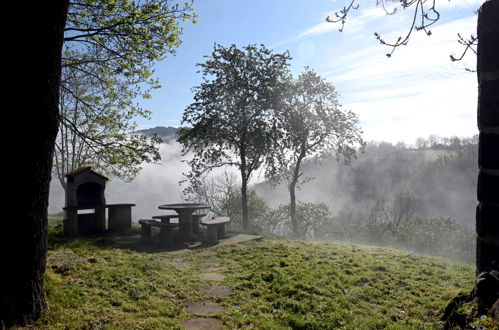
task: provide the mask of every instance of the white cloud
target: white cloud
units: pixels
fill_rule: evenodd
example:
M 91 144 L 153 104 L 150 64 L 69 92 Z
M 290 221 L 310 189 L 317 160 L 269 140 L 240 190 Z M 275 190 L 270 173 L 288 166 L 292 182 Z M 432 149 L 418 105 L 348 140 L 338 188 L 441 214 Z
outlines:
M 474 68 L 476 59 L 472 54 L 460 63 L 450 62 L 449 53 L 460 51 L 456 39 L 457 32 L 473 31 L 476 25 L 476 19 L 472 16 L 437 26 L 430 37 L 422 33 L 414 34 L 408 46 L 398 48 L 389 60 L 382 54 L 390 49 L 372 42 L 366 47 L 352 47 L 352 52 L 346 52 L 338 58 L 331 57 L 329 69 L 322 74 L 332 81 L 340 92 L 340 101 L 345 107 L 358 113 L 367 139 L 413 142 L 415 138 L 432 134 L 467 136 L 476 134 L 476 104 L 477 92 L 476 75 L 465 71 L 465 67 Z

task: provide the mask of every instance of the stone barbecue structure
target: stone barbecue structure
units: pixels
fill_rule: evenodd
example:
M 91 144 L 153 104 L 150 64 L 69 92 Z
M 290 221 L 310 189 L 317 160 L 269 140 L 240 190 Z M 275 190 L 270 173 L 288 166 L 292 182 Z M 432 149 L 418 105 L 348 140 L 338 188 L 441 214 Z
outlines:
M 88 166 L 79 168 L 71 172 L 66 174 L 67 181 L 65 209 L 65 216 L 63 224 L 65 236 L 71 236 L 103 232 L 106 230 L 106 209 L 108 209 L 108 230 L 125 230 L 131 228 L 131 209 L 134 204 L 106 204 L 105 193 L 107 178 L 91 169 L 92 168 Z

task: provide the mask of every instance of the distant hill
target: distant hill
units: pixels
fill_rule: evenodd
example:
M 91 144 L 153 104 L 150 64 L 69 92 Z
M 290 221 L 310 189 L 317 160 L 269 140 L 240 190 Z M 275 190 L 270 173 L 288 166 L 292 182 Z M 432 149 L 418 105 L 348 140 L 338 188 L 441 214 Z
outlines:
M 170 127 L 158 126 L 153 128 L 140 130 L 133 132 L 136 134 L 140 134 L 149 137 L 157 136 L 161 138 L 165 143 L 170 142 L 177 139 L 178 137 L 178 132 L 180 128 L 176 127 Z

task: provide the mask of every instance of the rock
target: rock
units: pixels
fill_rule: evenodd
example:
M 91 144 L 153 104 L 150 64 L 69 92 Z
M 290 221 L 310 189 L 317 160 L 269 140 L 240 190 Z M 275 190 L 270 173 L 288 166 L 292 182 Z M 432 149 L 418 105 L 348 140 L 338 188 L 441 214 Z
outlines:
M 208 296 L 214 297 L 216 298 L 229 296 L 232 292 L 232 289 L 226 286 L 213 286 L 203 289 L 201 289 L 201 293 Z
M 203 256 L 208 257 L 217 256 L 217 253 L 215 251 L 209 250 L 205 250 L 207 251 L 203 251 L 199 253 L 199 256 Z
M 483 303 L 485 308 L 490 308 L 496 301 L 499 297 L 499 271 L 493 270 L 489 272 L 483 272 L 479 274 L 476 280 L 475 290 L 475 294 L 478 299 Z
M 499 299 L 497 299 L 492 308 L 492 316 L 494 320 L 494 324 L 495 323 L 499 325 Z
M 212 318 L 195 318 L 197 319 L 193 319 L 183 322 L 181 325 L 187 330 L 217 330 L 222 329 L 223 323 L 222 321 Z
M 225 275 L 213 272 L 211 273 L 203 273 L 199 275 L 199 277 L 201 280 L 212 281 L 223 281 L 225 277 L 223 276 Z
M 204 301 L 200 301 L 192 303 L 188 306 L 186 310 L 188 313 L 201 315 L 204 316 L 212 316 L 224 310 L 224 308 L 218 304 L 212 301 L 206 300 Z

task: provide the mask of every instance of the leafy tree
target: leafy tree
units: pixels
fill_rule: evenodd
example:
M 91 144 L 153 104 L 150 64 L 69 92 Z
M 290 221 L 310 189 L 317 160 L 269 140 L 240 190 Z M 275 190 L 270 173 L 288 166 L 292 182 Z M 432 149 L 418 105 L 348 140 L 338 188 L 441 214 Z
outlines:
M 83 165 L 91 165 L 108 176 L 115 176 L 128 180 L 133 179 L 140 169 L 140 163 L 158 160 L 160 156 L 157 149 L 158 139 L 149 140 L 142 136 L 126 134 L 136 128 L 134 118 L 139 117 L 149 118 L 151 112 L 140 107 L 135 101 L 138 97 L 149 98 L 151 90 L 161 87 L 159 81 L 153 77 L 152 67 L 155 62 L 162 60 L 169 54 L 174 54 L 180 42 L 181 29 L 178 22 L 195 19 L 195 14 L 188 2 L 181 6 L 169 0 L 155 0 L 144 2 L 125 0 L 78 0 L 71 3 L 65 30 L 60 110 L 61 114 L 60 131 L 55 162 L 55 170 L 64 188 L 64 174 Z
M 61 85 L 60 110 L 61 118 L 56 146 L 54 162 L 54 171 L 64 190 L 66 186 L 65 174 L 82 166 L 91 166 L 104 175 L 110 177 L 117 177 L 127 180 L 133 179 L 141 168 L 141 163 L 159 160 L 158 145 L 162 140 L 155 137 L 149 139 L 142 135 L 131 135 L 127 133 L 135 129 L 135 123 L 130 121 L 133 114 L 127 108 L 119 94 L 109 95 L 109 89 L 103 87 L 95 76 L 73 67 L 63 67 L 63 81 Z M 90 72 L 99 70 L 91 62 L 86 65 Z
M 275 54 L 263 46 L 250 45 L 240 49 L 233 45 L 229 47 L 215 45 L 214 50 L 205 63 L 199 64 L 203 77 L 203 83 L 195 88 L 194 102 L 185 109 L 182 122 L 192 127 L 180 131 L 179 142 L 183 144 L 183 153 L 193 152 L 193 157 L 189 162 L 191 169 L 186 175 L 192 186 L 198 185 L 200 179 L 213 169 L 226 166 L 234 166 L 239 170 L 241 181 L 241 200 L 242 226 L 245 231 L 249 228 L 248 205 L 248 183 L 253 173 L 259 169 L 271 151 L 274 129 L 274 112 L 280 105 L 280 95 L 288 75 L 288 61 L 290 57 L 287 53 Z
M 17 110 L 12 112 L 14 121 L 23 122 L 23 137 L 31 143 L 29 153 L 17 146 L 18 151 L 11 154 L 21 166 L 15 171 L 13 187 L 22 187 L 22 191 L 9 195 L 7 201 L 17 212 L 5 225 L 1 233 L 9 237 L 2 240 L 2 249 L 6 256 L 3 260 L 4 277 L 0 285 L 0 324 L 4 327 L 18 324 L 23 325 L 36 321 L 47 307 L 44 288 L 47 242 L 47 209 L 56 138 L 60 121 L 59 105 L 62 63 L 69 64 L 63 53 L 63 47 L 68 50 L 68 43 L 79 43 L 70 50 L 85 55 L 87 46 L 96 49 L 102 47 L 93 61 L 102 64 L 103 71 L 122 74 L 122 79 L 133 78 L 135 74 L 147 74 L 150 63 L 163 57 L 164 51 L 175 44 L 173 37 L 168 40 L 167 26 L 179 31 L 178 25 L 157 24 L 153 29 L 155 34 L 147 39 L 145 44 L 137 46 L 140 31 L 145 28 L 139 23 L 145 22 L 147 17 L 173 23 L 178 18 L 189 18 L 180 12 L 181 8 L 173 5 L 177 16 L 162 16 L 168 1 L 148 1 L 142 4 L 130 1 L 80 1 L 55 0 L 46 2 L 17 2 L 9 3 L 11 13 L 22 13 L 26 19 L 25 30 L 15 29 L 10 33 L 17 42 L 12 49 L 17 48 L 26 40 L 26 31 L 36 31 L 36 37 L 30 39 L 29 46 L 35 52 L 29 52 L 29 57 L 17 56 L 12 63 L 16 68 L 14 89 L 19 90 L 18 86 L 23 85 L 22 94 L 17 99 Z M 68 62 L 74 66 L 91 60 L 83 55 Z M 157 52 L 158 57 L 148 56 L 145 47 Z M 130 9 L 130 15 L 125 15 L 126 11 L 115 11 L 116 7 Z M 12 51 L 17 55 L 21 53 Z
M 302 176 L 301 167 L 304 160 L 308 157 L 312 157 L 317 161 L 327 157 L 335 156 L 338 160 L 342 157 L 347 165 L 356 154 L 356 147 L 363 147 L 364 143 L 361 136 L 362 132 L 358 126 L 358 118 L 355 113 L 341 109 L 334 86 L 311 70 L 307 68 L 295 81 L 290 81 L 285 98 L 285 105 L 277 115 L 277 124 L 281 134 L 275 142 L 274 152 L 267 176 L 277 182 L 286 179 L 290 196 L 290 214 L 293 236 L 297 237 L 300 235 L 298 221 L 296 213 L 296 190 Z

